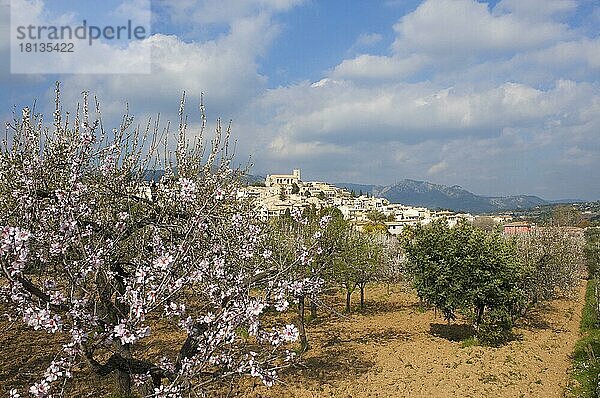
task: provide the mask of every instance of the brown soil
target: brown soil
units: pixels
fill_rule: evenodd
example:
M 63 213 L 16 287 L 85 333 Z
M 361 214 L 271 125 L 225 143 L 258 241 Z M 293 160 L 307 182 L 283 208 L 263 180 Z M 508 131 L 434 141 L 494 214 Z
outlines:
M 571 363 L 570 355 L 579 336 L 579 326 L 585 291 L 583 284 L 574 300 L 555 300 L 533 312 L 516 331 L 517 338 L 503 347 L 497 348 L 476 346 L 464 347 L 462 341 L 471 334 L 470 327 L 459 324 L 449 325 L 432 311 L 420 312 L 416 296 L 397 292 L 387 297 L 383 289 L 369 292 L 368 306 L 363 313 L 354 315 L 348 320 L 328 321 L 308 328 L 312 348 L 306 355 L 304 369 L 290 370 L 283 380 L 286 384 L 267 389 L 261 386 L 248 393 L 248 397 L 460 397 L 562 397 L 568 381 L 568 371 Z
M 307 327 L 311 349 L 305 354 L 303 366 L 288 370 L 283 376 L 283 383 L 268 389 L 257 382 L 244 383 L 242 395 L 248 398 L 285 397 L 429 397 L 562 397 L 568 381 L 569 357 L 579 336 L 579 325 L 585 290 L 583 284 L 575 300 L 555 300 L 533 312 L 516 330 L 517 338 L 500 348 L 475 346 L 463 347 L 463 340 L 471 335 L 472 330 L 459 322 L 449 325 L 432 311 L 421 312 L 415 295 L 397 290 L 388 296 L 384 288 L 367 289 L 367 308 L 345 319 L 329 316 L 316 320 Z M 4 395 L 11 387 L 30 385 L 40 377 L 59 347 L 60 340 L 43 332 L 32 332 L 19 322 L 11 326 L 4 320 L 0 321 L 0 395 Z M 76 374 L 75 382 L 67 387 L 68 397 L 101 397 L 107 394 L 100 381 L 91 377 L 83 369 Z M 337 308 L 343 308 L 341 297 L 334 302 Z M 160 352 L 170 344 L 155 348 Z M 165 335 L 165 341 L 172 336 Z

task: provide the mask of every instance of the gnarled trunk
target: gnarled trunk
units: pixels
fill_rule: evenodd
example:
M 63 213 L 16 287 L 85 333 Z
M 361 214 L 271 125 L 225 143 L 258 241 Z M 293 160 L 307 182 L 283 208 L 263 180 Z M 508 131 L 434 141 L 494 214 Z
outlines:
M 113 394 L 120 396 L 131 396 L 131 375 L 130 371 L 125 370 L 117 368 L 114 372 L 113 379 L 114 377 Z M 113 344 L 116 348 L 116 352 L 120 355 L 125 359 L 128 360 L 132 358 L 131 352 L 129 344 L 121 344 L 121 342 L 116 339 Z

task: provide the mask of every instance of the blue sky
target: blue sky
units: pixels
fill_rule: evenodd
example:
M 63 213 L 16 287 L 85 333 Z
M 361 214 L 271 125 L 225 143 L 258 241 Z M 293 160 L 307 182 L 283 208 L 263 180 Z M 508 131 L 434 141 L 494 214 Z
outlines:
M 488 195 L 534 194 L 548 199 L 569 198 L 600 200 L 600 4 L 595 0 L 506 0 L 485 2 L 473 0 L 378 1 L 326 0 L 189 0 L 152 2 L 152 35 L 142 44 L 152 48 L 152 74 L 111 74 L 17 75 L 8 73 L 9 0 L 0 0 L 0 25 L 3 40 L 0 44 L 0 118 L 7 120 L 14 105 L 18 108 L 37 100 L 39 110 L 50 109 L 54 80 L 61 79 L 66 107 L 74 107 L 82 89 L 98 95 L 108 123 L 116 120 L 127 102 L 140 123 L 160 112 L 163 119 L 175 120 L 181 91 L 187 90 L 192 121 L 197 119 L 192 111 L 204 91 L 209 119 L 232 119 L 240 163 L 252 156 L 254 174 L 285 172 L 300 166 L 306 179 L 386 184 L 408 177 L 451 185 L 457 184 L 476 193 Z M 35 5 L 41 19 L 71 11 L 72 20 L 93 11 L 97 20 L 110 21 L 110 7 L 118 7 L 119 1 L 105 2 L 102 10 L 92 9 L 93 2 L 61 2 L 46 0 L 12 0 L 16 3 Z

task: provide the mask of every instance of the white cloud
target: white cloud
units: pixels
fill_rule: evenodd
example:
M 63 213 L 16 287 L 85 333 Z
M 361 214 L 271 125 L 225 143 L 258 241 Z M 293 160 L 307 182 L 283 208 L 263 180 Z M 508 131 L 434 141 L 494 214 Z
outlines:
M 151 74 L 143 75 L 74 75 L 64 80 L 65 94 L 70 87 L 76 88 L 69 100 L 76 101 L 80 87 L 86 87 L 105 101 L 110 98 L 113 103 L 103 105 L 118 112 L 125 100 L 144 109 L 146 115 L 138 115 L 142 120 L 146 116 L 154 116 L 160 112 L 164 114 L 166 109 L 176 111 L 178 99 L 183 91 L 187 91 L 191 106 L 197 107 L 200 94 L 204 92 L 210 110 L 227 118 L 239 113 L 241 108 L 264 90 L 267 79 L 259 73 L 257 60 L 269 46 L 279 31 L 268 13 L 261 13 L 252 16 L 242 15 L 230 22 L 228 33 L 203 42 L 186 41 L 174 35 L 155 34 L 143 41 L 143 45 L 151 47 L 152 53 Z
M 533 22 L 522 18 L 517 14 L 507 13 L 496 15 L 490 12 L 488 5 L 471 0 L 426 0 L 413 12 L 401 18 L 394 28 L 398 36 L 393 45 L 394 50 L 402 55 L 420 52 L 441 57 L 459 58 L 476 56 L 481 54 L 510 53 L 515 51 L 536 48 L 571 36 L 566 25 L 546 20 Z
M 444 160 L 433 165 L 428 169 L 427 173 L 430 175 L 434 175 L 439 173 L 447 169 L 448 169 L 448 165 L 446 161 Z
M 590 96 L 594 97 L 595 86 L 567 81 L 557 81 L 553 89 L 541 90 L 517 83 L 506 83 L 490 89 L 479 91 L 452 88 L 448 89 L 439 89 L 430 84 L 398 84 L 374 88 L 359 86 L 348 83 L 313 87 L 303 84 L 283 90 L 273 90 L 265 97 L 266 105 L 280 110 L 273 120 L 282 124 L 268 131 L 281 131 L 289 137 L 295 137 L 299 140 L 316 140 L 336 143 L 341 140 L 396 140 L 408 142 L 418 142 L 433 138 L 446 139 L 463 135 L 495 136 L 505 127 L 535 124 L 543 125 L 546 120 L 561 120 L 565 123 L 570 123 L 570 111 L 587 108 Z
M 25 45 L 36 39 L 43 39 L 45 33 L 39 28 L 49 26 L 58 27 L 67 26 L 74 30 L 82 28 L 83 21 L 87 22 L 90 27 L 95 24 L 94 15 L 89 12 L 79 15 L 74 11 L 58 13 L 52 11 L 52 4 L 39 0 L 11 0 L 10 5 L 11 31 L 10 35 L 11 49 L 11 70 L 15 73 L 43 74 L 60 73 L 149 73 L 150 59 L 150 51 L 147 45 L 137 40 L 126 41 L 108 40 L 103 41 L 95 40 L 92 45 L 91 32 L 86 32 L 87 39 L 66 38 L 62 40 L 52 42 L 58 45 L 71 44 L 70 52 L 58 51 L 34 51 L 24 52 L 19 49 L 19 45 Z M 134 20 L 134 26 L 149 27 L 149 1 L 138 3 L 137 15 L 143 14 L 144 4 L 146 14 L 145 21 Z M 31 36 L 19 37 L 18 28 L 29 26 L 39 29 L 27 30 Z M 124 25 L 123 20 L 113 19 L 114 27 Z M 115 11 L 115 15 L 122 15 L 118 10 L 124 5 L 120 4 Z M 126 18 L 133 18 L 130 14 Z M 86 10 L 82 9 L 80 13 Z
M 390 57 L 386 56 L 379 56 L 364 54 L 352 59 L 345 60 L 335 67 L 331 74 L 336 78 L 356 80 L 371 79 L 377 80 L 396 79 L 402 79 L 411 75 L 419 71 L 427 62 L 427 58 L 420 55 L 412 55 L 407 57 L 395 56 Z

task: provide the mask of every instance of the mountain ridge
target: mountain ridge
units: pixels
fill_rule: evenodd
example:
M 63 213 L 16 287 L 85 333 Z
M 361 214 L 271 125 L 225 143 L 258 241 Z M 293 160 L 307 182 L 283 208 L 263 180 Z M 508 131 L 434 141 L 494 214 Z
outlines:
M 534 195 L 486 196 L 474 194 L 457 184 L 450 186 L 412 179 L 403 179 L 392 184 L 384 185 L 348 183 L 332 183 L 333 185 L 357 193 L 361 192 L 376 196 L 383 197 L 394 203 L 398 203 L 406 205 L 427 207 L 433 209 L 448 209 L 459 212 L 468 212 L 478 214 L 504 211 L 528 209 L 540 205 L 583 202 L 577 199 L 547 200 Z M 145 170 L 145 179 L 157 181 L 163 175 L 164 170 Z M 241 178 L 248 184 L 264 181 L 265 177 L 260 175 L 246 174 Z
M 399 203 L 407 205 L 428 207 L 434 209 L 446 209 L 474 213 L 489 213 L 503 211 L 524 209 L 556 202 L 546 200 L 534 195 L 487 196 L 477 195 L 457 185 L 449 186 L 411 179 L 404 179 L 393 184 L 387 185 L 358 184 L 350 183 L 334 183 L 334 185 L 357 193 L 360 191 L 385 198 L 394 203 Z

